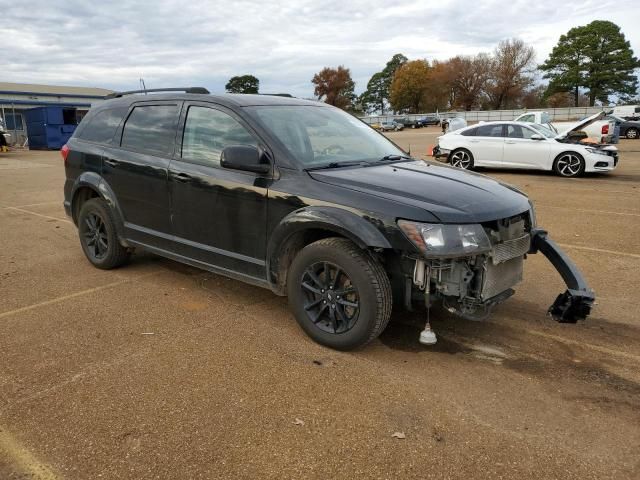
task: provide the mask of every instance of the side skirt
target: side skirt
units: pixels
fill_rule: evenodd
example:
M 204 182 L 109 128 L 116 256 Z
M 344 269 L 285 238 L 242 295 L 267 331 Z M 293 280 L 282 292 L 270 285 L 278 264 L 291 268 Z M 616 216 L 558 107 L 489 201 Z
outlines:
M 140 242 L 126 239 L 126 243 L 132 246 L 136 246 L 163 257 L 204 270 L 246 283 L 267 289 L 272 290 L 270 285 L 267 280 L 236 272 L 231 270 L 216 266 L 178 254 Z

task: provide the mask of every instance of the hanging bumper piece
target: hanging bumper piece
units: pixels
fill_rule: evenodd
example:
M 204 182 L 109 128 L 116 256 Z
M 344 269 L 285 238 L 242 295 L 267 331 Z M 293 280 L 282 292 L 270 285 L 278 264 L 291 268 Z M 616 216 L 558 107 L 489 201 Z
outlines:
M 596 296 L 577 267 L 555 242 L 550 239 L 546 231 L 541 229 L 534 229 L 531 233 L 532 237 L 530 253 L 534 254 L 539 251 L 548 259 L 561 276 L 567 286 L 567 290 L 558 296 L 547 312 L 559 323 L 575 323 L 579 320 L 584 320 L 590 313 Z

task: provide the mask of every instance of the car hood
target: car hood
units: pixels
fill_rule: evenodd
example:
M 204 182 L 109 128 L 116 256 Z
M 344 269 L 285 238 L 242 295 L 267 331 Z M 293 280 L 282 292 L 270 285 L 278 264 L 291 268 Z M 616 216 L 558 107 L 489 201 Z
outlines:
M 561 139 L 566 137 L 569 133 L 582 130 L 593 123 L 605 117 L 606 113 L 602 111 L 593 115 L 582 120 L 572 127 L 565 131 L 559 134 L 554 138 Z
M 341 168 L 313 171 L 309 172 L 312 178 L 318 181 L 385 198 L 395 202 L 424 209 L 444 223 L 475 223 L 511 217 L 529 210 L 528 197 L 513 187 L 485 176 L 443 165 L 418 161 L 412 162 L 401 162 L 368 167 Z M 402 217 L 399 211 L 398 217 Z

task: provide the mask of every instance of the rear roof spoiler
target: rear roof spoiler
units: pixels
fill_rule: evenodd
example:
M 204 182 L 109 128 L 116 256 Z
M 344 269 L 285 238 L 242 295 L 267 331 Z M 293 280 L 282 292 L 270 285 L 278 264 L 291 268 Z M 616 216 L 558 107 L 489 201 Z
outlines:
M 143 93 L 156 92 L 181 92 L 193 94 L 211 94 L 206 88 L 202 87 L 186 87 L 184 88 L 160 88 L 156 89 L 136 90 L 129 91 L 117 92 L 112 93 L 105 96 L 105 99 L 109 99 L 118 98 L 122 97 L 126 95 Z

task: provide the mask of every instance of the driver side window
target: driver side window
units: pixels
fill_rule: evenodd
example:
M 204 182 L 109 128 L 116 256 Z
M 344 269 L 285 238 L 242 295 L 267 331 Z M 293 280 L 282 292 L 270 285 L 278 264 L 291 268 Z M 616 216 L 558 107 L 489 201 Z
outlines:
M 244 126 L 231 116 L 221 111 L 212 108 L 196 106 L 190 106 L 188 111 L 184 130 L 182 146 L 182 159 L 189 160 L 214 166 L 219 166 L 222 150 L 228 146 L 235 145 L 246 145 L 257 146 L 257 142 Z

